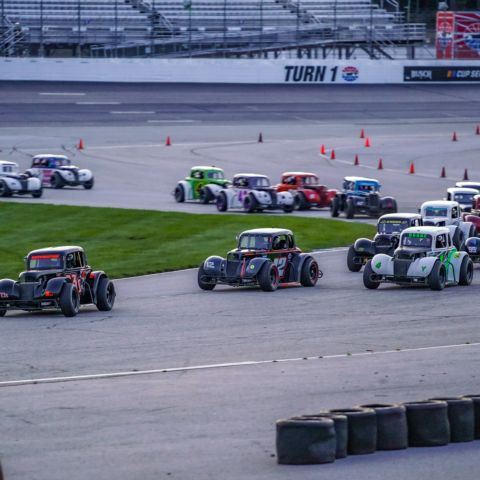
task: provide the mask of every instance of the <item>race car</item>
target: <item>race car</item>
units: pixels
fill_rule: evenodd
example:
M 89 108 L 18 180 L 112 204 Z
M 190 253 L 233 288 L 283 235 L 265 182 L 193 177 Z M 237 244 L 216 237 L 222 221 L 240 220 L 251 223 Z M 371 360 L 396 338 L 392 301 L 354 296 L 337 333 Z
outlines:
M 318 264 L 312 256 L 304 253 L 296 246 L 294 236 L 290 230 L 278 228 L 264 228 L 245 231 L 239 235 L 237 248 L 228 252 L 227 257 L 209 256 L 200 266 L 198 272 L 198 286 L 204 290 L 213 290 L 217 284 L 225 284 L 233 286 L 258 286 L 264 291 L 275 291 L 280 284 L 295 282 L 307 287 L 312 287 L 316 285 L 318 279 L 323 275 L 319 268 Z
M 76 315 L 83 304 L 95 304 L 99 311 L 110 311 L 113 307 L 116 295 L 114 284 L 103 271 L 93 271 L 88 264 L 84 250 L 77 246 L 61 246 L 34 250 L 25 257 L 26 265 L 26 271 L 20 273 L 18 280 L 6 279 L 0 280 L 0 316 L 4 316 L 8 310 L 38 311 L 42 310 L 59 309 L 67 317 L 72 317 Z
M 86 189 L 91 189 L 94 184 L 94 178 L 92 172 L 87 169 L 80 169 L 79 167 L 72 165 L 70 160 L 66 156 L 62 155 L 41 154 L 33 157 L 31 167 L 25 172 L 27 175 L 40 178 L 43 186 L 58 189 L 68 186 L 82 186 Z
M 480 191 L 480 182 L 472 181 L 458 181 L 460 182 L 456 182 L 455 186 L 461 188 L 469 188 Z
M 475 226 L 476 230 L 476 236 L 480 231 L 480 194 L 474 196 L 472 200 L 472 209 L 467 213 L 463 213 L 462 217 L 464 221 L 470 222 Z
M 382 283 L 395 283 L 401 285 L 413 285 L 428 286 L 433 290 L 441 290 L 447 285 L 471 285 L 473 277 L 473 263 L 466 251 L 458 251 L 453 244 L 449 229 L 445 227 L 423 227 L 406 228 L 401 234 L 399 248 L 396 249 L 393 257 L 383 254 L 378 254 L 366 263 L 363 275 L 363 281 L 366 288 L 375 290 Z
M 460 187 L 452 187 L 447 189 L 447 195 L 446 200 L 450 201 L 454 201 L 458 202 L 463 212 L 471 212 L 472 208 L 473 197 L 480 193 L 478 190 L 472 188 Z
M 293 195 L 289 192 L 278 192 L 271 186 L 268 176 L 249 173 L 234 175 L 232 185 L 233 186 L 219 190 L 216 200 L 216 204 L 217 208 L 220 212 L 224 212 L 230 209 L 242 209 L 248 213 L 259 212 L 266 210 L 283 209 L 284 212 L 289 213 L 293 211 L 294 207 L 294 200 Z
M 314 207 L 320 208 L 329 207 L 333 199 L 337 193 L 337 189 L 330 189 L 324 185 L 320 184 L 319 179 L 315 174 L 303 172 L 286 172 L 282 174 L 281 183 L 276 186 L 277 192 L 290 191 L 294 196 L 294 201 L 295 209 L 300 210 L 305 210 Z
M 344 212 L 347 218 L 351 219 L 358 214 L 362 214 L 375 217 L 388 213 L 397 213 L 397 202 L 392 196 L 380 197 L 379 193 L 381 186 L 378 180 L 369 178 L 349 176 L 351 177 L 345 177 L 343 182 L 342 191 L 337 193 L 333 199 L 331 205 L 331 217 L 338 217 L 341 212 Z
M 231 182 L 224 177 L 224 171 L 220 168 L 212 166 L 193 166 L 189 176 L 178 182 L 173 193 L 175 200 L 180 203 L 186 201 L 199 201 L 204 204 L 214 201 L 217 195 L 221 189 L 228 186 Z
M 373 240 L 363 238 L 357 239 L 353 246 L 349 247 L 347 255 L 347 266 L 350 271 L 357 272 L 376 254 L 381 253 L 392 256 L 398 245 L 401 232 L 407 228 L 422 225 L 422 219 L 420 214 L 402 213 L 397 213 L 393 214 L 387 214 L 380 217 L 377 223 L 377 233 Z
M 459 250 L 464 249 L 465 239 L 476 235 L 476 226 L 471 222 L 462 220 L 461 213 L 461 208 L 458 202 L 442 200 L 436 201 L 428 201 L 423 203 L 420 209 L 420 213 L 422 217 L 423 225 L 428 226 L 445 226 L 449 228 L 455 247 Z
M 42 197 L 43 189 L 40 180 L 36 178 L 32 178 L 25 174 L 21 174 L 17 163 L 8 161 L 0 161 L 0 197 L 9 197 L 14 194 L 23 195 L 32 195 L 32 197 L 37 198 Z

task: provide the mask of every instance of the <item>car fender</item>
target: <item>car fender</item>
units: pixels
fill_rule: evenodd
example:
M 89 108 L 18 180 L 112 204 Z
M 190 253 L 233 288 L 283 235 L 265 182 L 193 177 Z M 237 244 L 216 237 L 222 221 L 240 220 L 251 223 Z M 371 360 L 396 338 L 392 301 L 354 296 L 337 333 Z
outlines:
M 39 190 L 43 187 L 42 186 L 40 179 L 36 177 L 29 177 L 28 180 L 28 190 L 30 191 L 34 191 Z
M 24 174 L 31 177 L 40 177 L 40 173 L 39 169 L 31 168 L 26 170 L 25 170 Z
M 430 274 L 435 263 L 438 260 L 436 256 L 430 256 L 426 257 L 418 258 L 410 265 L 407 274 L 410 277 L 426 277 Z
M 396 200 L 394 197 L 390 196 L 385 196 L 380 199 L 380 206 L 382 209 L 386 209 L 393 208 L 396 202 Z
M 239 190 L 232 188 L 223 188 L 218 192 L 217 197 L 220 193 L 224 193 L 226 197 L 227 201 L 228 208 L 232 208 L 240 206 L 241 208 L 242 204 L 239 200 Z
M 7 298 L 14 299 L 19 299 L 20 294 L 19 289 L 18 282 L 11 279 L 0 279 L 0 300 Z
M 83 181 L 90 181 L 93 177 L 91 170 L 87 169 L 80 169 L 78 172 L 80 180 Z
M 281 192 L 277 193 L 277 203 L 281 205 L 293 205 L 294 201 L 294 197 L 291 192 L 285 191 L 287 192 Z
M 289 281 L 294 282 L 299 282 L 300 280 L 302 267 L 304 263 L 309 257 L 313 258 L 312 255 L 305 253 L 301 253 L 294 256 L 291 261 L 292 269 L 290 269 Z
M 332 201 L 334 197 L 338 194 L 338 190 L 334 189 L 328 189 L 327 192 L 327 197 L 330 202 Z
M 20 182 L 16 179 L 11 177 L 4 176 L 0 176 L 0 179 L 4 181 L 4 182 L 10 190 L 22 190 Z
M 62 290 L 65 283 L 71 283 L 71 281 L 65 277 L 56 277 L 48 280 L 46 285 L 45 290 L 51 292 L 55 296 L 59 296 Z
M 467 215 L 463 218 L 465 218 L 465 221 L 471 223 L 475 226 L 477 234 L 480 232 L 480 217 L 475 215 Z
M 372 255 L 372 256 L 376 254 L 376 251 L 375 242 L 369 239 L 364 238 L 360 238 L 355 241 L 354 246 L 356 253 L 363 255 L 367 254 L 368 255 Z
M 465 245 L 466 250 L 468 254 L 476 256 L 480 255 L 480 238 L 476 237 L 471 237 L 466 240 Z
M 249 278 L 256 277 L 254 276 L 258 275 L 264 264 L 271 261 L 267 258 L 263 257 L 256 257 L 252 259 L 246 264 L 246 266 L 244 276 L 244 277 Z
M 465 238 L 468 238 L 470 235 L 470 230 L 473 225 L 476 229 L 476 227 L 473 223 L 469 221 L 464 221 L 466 222 L 460 222 L 459 228 L 460 228 L 463 233 Z
M 220 273 L 225 270 L 225 265 L 226 261 L 224 258 L 217 256 L 210 256 L 204 261 L 203 266 L 205 273 L 209 275 L 218 275 L 222 274 Z
M 371 262 L 371 266 L 374 273 L 380 275 L 394 275 L 394 267 L 393 258 L 385 254 L 377 254 L 372 258 Z
M 223 187 L 217 184 L 213 184 L 205 184 L 203 188 L 210 191 L 213 197 L 216 197 L 223 188 Z
M 90 278 L 93 274 L 92 294 L 94 295 L 96 301 L 96 296 L 97 290 L 99 283 L 102 278 L 108 278 L 104 271 L 93 271 L 89 274 Z
M 185 200 L 192 200 L 193 198 L 192 192 L 192 188 L 190 183 L 184 180 L 182 180 L 177 183 L 177 186 L 181 185 L 183 187 L 185 196 Z
M 458 283 L 460 274 L 461 265 L 463 260 L 465 256 L 468 256 L 468 253 L 466 251 L 462 251 L 452 250 L 447 257 L 446 261 L 444 262 L 447 270 L 447 281 L 454 281 Z M 454 277 L 451 277 L 453 273 Z
M 271 205 L 272 203 L 272 198 L 269 192 L 258 190 L 252 190 L 251 192 L 257 201 L 260 205 Z M 277 193 L 277 198 L 283 195 L 288 192 L 283 192 L 281 193 Z

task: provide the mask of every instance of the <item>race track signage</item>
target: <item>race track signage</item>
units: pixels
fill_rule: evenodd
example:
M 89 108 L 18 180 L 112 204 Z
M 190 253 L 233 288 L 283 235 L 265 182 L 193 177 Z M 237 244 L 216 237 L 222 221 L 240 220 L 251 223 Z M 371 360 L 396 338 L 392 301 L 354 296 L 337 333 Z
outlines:
M 475 67 L 471 66 L 452 67 L 444 66 L 404 66 L 404 81 L 407 82 L 480 82 L 480 65 Z

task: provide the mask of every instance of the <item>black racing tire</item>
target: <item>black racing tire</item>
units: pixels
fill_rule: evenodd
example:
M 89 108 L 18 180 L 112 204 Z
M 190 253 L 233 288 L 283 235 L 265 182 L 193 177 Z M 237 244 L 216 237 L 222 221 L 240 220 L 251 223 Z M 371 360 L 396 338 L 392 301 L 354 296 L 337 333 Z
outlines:
M 5 181 L 0 179 L 0 197 L 9 197 L 13 194 L 12 193 L 10 189 Z
M 105 277 L 100 279 L 97 287 L 96 296 L 96 306 L 99 311 L 110 311 L 113 307 L 115 302 L 116 294 L 115 288 L 113 282 L 109 279 Z
M 40 189 L 33 192 L 32 193 L 32 197 L 34 198 L 38 198 L 42 197 L 43 193 L 43 188 L 41 187 Z
M 283 207 L 282 207 L 284 212 L 287 213 L 292 213 L 294 209 L 294 204 L 290 204 L 292 205 L 283 205 Z
M 56 189 L 60 189 L 63 188 L 64 184 L 65 184 L 63 180 L 58 172 L 55 172 L 52 176 L 50 180 L 50 184 L 52 188 Z
M 471 399 L 473 403 L 474 413 L 474 427 L 475 439 L 480 439 L 480 394 L 468 394 L 463 396 L 463 397 Z
M 185 191 L 183 185 L 179 184 L 175 187 L 174 193 L 174 197 L 177 203 L 183 203 L 185 200 Z
M 469 230 L 469 234 L 468 237 L 476 237 L 477 235 L 477 229 L 475 225 L 471 225 Z
M 227 211 L 228 207 L 228 200 L 226 195 L 224 192 L 220 192 L 216 199 L 216 206 L 218 211 L 223 212 Z
M 336 455 L 336 438 L 334 422 L 331 418 L 318 418 L 314 419 L 298 419 L 280 420 L 276 422 L 276 442 L 277 460 L 279 464 L 293 465 L 321 464 L 334 462 Z
M 456 227 L 455 232 L 452 238 L 453 245 L 460 251 L 460 250 L 464 250 L 465 240 L 464 235 L 462 231 L 459 227 Z
M 315 258 L 308 256 L 304 261 L 301 268 L 300 277 L 300 282 L 302 286 L 307 287 L 311 287 L 315 286 L 318 280 L 319 268 L 318 263 L 313 259 Z
M 203 187 L 199 190 L 199 197 L 200 203 L 205 204 L 207 204 L 211 202 L 214 198 L 214 196 L 209 188 Z
M 335 196 L 332 201 L 331 206 L 331 215 L 333 218 L 337 218 L 339 215 L 339 208 L 340 210 L 339 202 L 339 198 L 336 196 Z
M 346 202 L 346 207 L 345 211 L 346 213 L 346 217 L 349 219 L 353 219 L 355 215 L 355 205 L 353 199 L 349 198 Z
M 296 210 L 306 210 L 309 208 L 309 204 L 303 192 L 297 192 L 297 193 L 294 198 L 294 205 Z
M 473 275 L 474 267 L 473 262 L 469 256 L 466 254 L 462 261 L 460 269 L 459 280 L 459 285 L 466 286 L 471 285 L 473 279 Z
M 201 289 L 206 291 L 210 291 L 214 289 L 216 285 L 216 283 L 213 278 L 206 275 L 204 268 L 202 263 L 199 267 L 197 277 L 198 285 Z
M 83 185 L 84 189 L 89 190 L 93 188 L 94 184 L 94 179 L 92 176 L 91 180 L 84 182 Z
M 444 289 L 446 284 L 446 275 L 447 277 L 446 270 L 444 264 L 437 260 L 434 265 L 429 275 L 427 280 L 429 286 L 432 290 L 439 291 Z
M 5 315 L 7 311 L 6 309 L 0 309 L 0 317 L 6 316 Z
M 430 399 L 431 400 L 447 401 L 447 410 L 450 429 L 450 442 L 456 443 L 473 441 L 475 437 L 475 414 L 473 401 L 471 398 L 459 397 L 438 397 Z
M 75 286 L 71 283 L 65 283 L 62 289 L 59 299 L 60 308 L 65 317 L 72 317 L 76 316 L 79 310 L 80 306 L 80 298 L 77 290 Z
M 252 193 L 249 193 L 245 198 L 243 202 L 243 208 L 246 213 L 254 213 L 258 206 L 258 203 L 256 199 Z
M 369 260 L 366 264 L 363 273 L 363 282 L 365 287 L 369 289 L 376 289 L 379 287 L 380 283 L 381 282 L 371 279 L 374 274 L 371 264 L 372 260 Z
M 277 267 L 270 261 L 266 261 L 262 267 L 257 277 L 258 282 L 259 286 L 263 291 L 270 292 L 274 291 L 278 288 L 279 282 L 279 273 Z
M 353 258 L 357 257 L 356 251 L 354 247 L 355 246 L 350 246 L 348 250 L 347 257 L 347 266 L 350 272 L 358 272 L 362 269 L 362 264 L 360 263 L 355 263 Z
M 419 447 L 442 446 L 448 444 L 450 435 L 450 431 L 447 408 L 447 403 L 443 401 L 420 401 L 416 402 L 407 402 L 403 403 L 406 409 L 409 443 L 409 447 Z

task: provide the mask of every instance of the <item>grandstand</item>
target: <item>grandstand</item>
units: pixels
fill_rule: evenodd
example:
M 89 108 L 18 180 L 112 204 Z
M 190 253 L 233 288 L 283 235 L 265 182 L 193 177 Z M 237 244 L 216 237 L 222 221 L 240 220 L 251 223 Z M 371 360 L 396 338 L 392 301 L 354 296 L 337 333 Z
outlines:
M 101 57 L 138 56 L 178 57 L 189 56 L 279 56 L 285 51 L 294 51 L 297 56 L 325 57 L 334 49 L 348 57 L 357 49 L 362 49 L 373 58 L 388 56 L 387 50 L 399 45 L 415 46 L 425 41 L 425 25 L 405 23 L 396 0 L 388 0 L 387 9 L 366 0 L 0 0 L 0 55 L 91 56 Z

